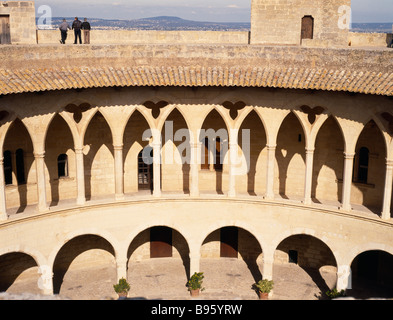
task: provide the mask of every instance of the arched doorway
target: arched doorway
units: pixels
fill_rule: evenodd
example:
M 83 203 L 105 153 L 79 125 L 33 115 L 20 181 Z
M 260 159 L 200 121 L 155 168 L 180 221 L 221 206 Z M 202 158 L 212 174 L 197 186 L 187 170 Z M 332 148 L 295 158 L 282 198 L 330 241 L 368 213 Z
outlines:
M 257 297 L 252 287 L 254 283 L 262 279 L 262 249 L 258 241 L 253 234 L 242 228 L 235 226 L 224 226 L 210 233 L 205 239 L 202 244 L 201 250 L 200 271 L 205 273 L 204 285 L 206 288 L 206 292 L 210 297 L 220 299 L 220 293 L 225 292 L 226 297 L 246 299 L 256 299 Z
M 355 205 L 361 205 L 373 212 L 379 214 L 382 208 L 385 180 L 384 169 L 386 165 L 385 161 L 386 155 L 386 147 L 382 133 L 375 121 L 371 120 L 366 124 L 359 137 L 356 145 L 353 169 L 353 180 L 351 192 L 351 203 Z
M 85 133 L 84 144 L 90 146 L 88 153 L 84 156 L 86 199 L 90 200 L 95 197 L 105 195 L 110 195 L 115 193 L 114 176 L 114 166 L 113 141 L 110 128 L 104 116 L 98 111 L 91 120 Z
M 150 146 L 146 146 L 143 150 L 139 152 L 138 157 L 138 191 L 143 190 L 148 190 L 153 191 L 153 150 Z
M 303 129 L 297 117 L 291 111 L 283 121 L 280 127 L 277 138 L 276 157 L 276 171 L 275 176 L 278 181 L 275 185 L 275 193 L 280 194 L 282 198 L 291 199 L 302 198 L 304 195 L 305 160 L 305 137 Z
M 163 225 L 157 225 L 146 229 L 140 232 L 132 241 L 129 246 L 127 254 L 128 263 L 127 274 L 128 281 L 132 284 L 128 297 L 134 298 L 163 299 L 174 299 L 178 298 L 183 299 L 187 298 L 189 294 L 185 285 L 189 277 L 190 263 L 188 243 L 181 233 L 174 229 Z
M 67 298 L 74 299 L 100 299 L 113 296 L 113 286 L 117 281 L 115 254 L 112 245 L 105 239 L 97 235 L 89 234 L 85 234 L 74 238 L 68 241 L 59 251 L 56 256 L 53 267 L 53 283 L 54 293 Z
M 50 194 L 51 206 L 57 205 L 59 201 L 66 199 L 76 198 L 76 185 L 75 181 L 76 173 L 76 168 L 74 146 L 74 141 L 70 130 L 64 119 L 60 115 L 55 115 L 48 129 L 45 144 L 45 162 L 48 172 L 50 187 Z
M 7 208 L 15 208 L 15 213 L 20 213 L 24 211 L 27 206 L 37 202 L 36 177 L 34 165 L 33 145 L 28 130 L 22 121 L 18 118 L 10 125 L 5 138 L 3 147 L 4 153 L 4 170 L 6 189 Z
M 125 193 L 134 193 L 145 190 L 152 191 L 153 167 L 152 169 L 153 157 L 152 148 L 149 144 L 149 141 L 142 138 L 145 131 L 150 129 L 149 125 L 145 118 L 140 111 L 135 110 L 128 121 L 124 131 L 123 141 L 124 139 L 124 185 Z
M 314 19 L 312 16 L 308 15 L 302 18 L 301 29 L 301 40 L 308 39 L 313 39 L 314 31 Z
M 37 284 L 39 277 L 38 270 L 38 266 L 35 260 L 30 255 L 20 252 L 12 252 L 0 256 L 0 292 L 6 292 L 16 294 L 30 293 L 33 294 L 41 294 L 40 290 Z
M 352 288 L 349 292 L 350 295 L 360 299 L 373 298 L 393 298 L 393 255 L 383 251 L 377 250 L 371 250 L 359 254 L 353 261 L 351 265 L 352 275 Z
M 337 264 L 334 256 L 330 248 L 322 241 L 312 236 L 303 234 L 299 234 L 290 236 L 281 241 L 277 247 L 274 256 L 273 281 L 275 281 L 274 294 L 279 299 L 311 300 L 326 299 L 325 293 L 335 287 L 337 280 Z

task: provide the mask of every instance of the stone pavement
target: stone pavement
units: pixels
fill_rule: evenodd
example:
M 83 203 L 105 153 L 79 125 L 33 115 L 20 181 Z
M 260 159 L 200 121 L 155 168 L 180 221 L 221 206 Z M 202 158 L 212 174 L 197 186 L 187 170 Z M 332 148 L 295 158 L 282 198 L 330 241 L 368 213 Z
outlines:
M 132 263 L 128 273 L 128 280 L 131 285 L 131 289 L 128 295 L 129 299 L 145 299 L 186 300 L 192 299 L 185 285 L 187 281 L 186 270 L 181 259 L 169 258 L 159 258 Z M 258 300 L 257 295 L 251 287 L 256 281 L 244 261 L 236 259 L 201 259 L 201 270 L 205 276 L 203 284 L 205 289 L 200 295 L 198 299 L 207 300 Z M 277 300 L 318 300 L 329 288 L 333 288 L 336 282 L 336 273 L 332 270 L 327 270 L 308 272 L 296 265 L 292 264 L 277 265 L 273 268 L 274 291 L 270 299 Z M 93 300 L 99 300 L 118 299 L 112 287 L 116 280 L 115 267 L 98 266 L 87 269 L 69 270 L 64 277 L 60 292 L 52 299 Z M 20 299 L 33 299 L 26 293 L 38 294 L 36 280 L 32 281 L 31 277 L 23 282 L 15 283 L 7 292 L 26 295 Z M 10 299 L 13 297 L 4 295 L 0 299 Z M 258 272 L 254 277 L 260 277 Z M 260 265 L 258 270 L 262 270 Z

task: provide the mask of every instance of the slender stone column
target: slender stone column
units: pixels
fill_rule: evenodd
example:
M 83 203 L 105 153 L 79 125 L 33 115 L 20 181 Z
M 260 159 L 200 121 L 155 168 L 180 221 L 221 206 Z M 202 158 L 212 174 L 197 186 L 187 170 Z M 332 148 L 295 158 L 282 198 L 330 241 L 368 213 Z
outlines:
M 76 201 L 78 205 L 84 205 L 86 201 L 85 192 L 85 183 L 84 164 L 84 160 L 83 149 L 81 148 L 75 148 L 76 166 L 76 171 L 77 193 L 77 201 Z
M 47 265 L 43 265 L 39 267 L 38 272 L 41 275 L 38 280 L 38 286 L 41 291 L 43 295 L 53 295 L 53 272 L 51 267 Z
M 313 171 L 313 167 L 314 149 L 306 149 L 306 170 L 305 175 L 304 196 L 304 204 L 308 204 L 307 205 L 311 204 L 311 197 L 312 183 Z
M 273 271 L 274 257 L 272 256 L 266 257 L 264 255 L 263 262 L 262 273 L 263 279 L 273 280 Z
M 160 173 L 161 167 L 161 155 L 160 157 L 161 151 L 161 143 L 157 142 L 159 143 L 153 141 L 152 148 L 153 146 L 153 196 L 158 197 L 162 196 L 161 195 L 161 171 Z
M 6 210 L 6 198 L 5 187 L 4 168 L 4 162 L 3 158 L 0 158 L 0 221 L 3 221 L 8 219 L 7 213 Z
M 119 258 L 117 259 L 116 260 L 116 266 L 117 276 L 117 280 L 119 280 L 122 278 L 127 279 L 127 262 L 128 262 L 126 258 Z
M 231 197 L 235 197 L 236 195 L 236 184 L 235 165 L 235 161 L 237 154 L 237 147 L 238 147 L 237 143 L 231 142 L 229 144 L 229 185 L 228 196 Z
M 352 289 L 352 274 L 350 266 L 344 265 L 339 265 L 337 269 L 337 282 L 336 287 L 338 291 L 350 289 Z
M 190 260 L 190 277 L 196 272 L 200 272 L 200 250 L 195 250 L 195 252 L 190 252 L 189 256 Z
M 265 199 L 271 200 L 274 199 L 274 167 L 275 157 L 276 145 L 267 145 L 267 162 L 266 183 L 266 192 Z
M 392 189 L 393 177 L 393 160 L 386 159 L 386 164 L 385 185 L 384 189 L 383 206 L 381 216 L 382 219 L 386 220 L 390 219 L 391 215 L 391 210 L 390 212 L 391 204 Z
M 353 161 L 355 154 L 353 153 L 344 153 L 344 174 L 343 179 L 342 200 L 342 209 L 348 211 L 352 210 L 351 209 L 351 203 L 350 205 L 351 197 L 352 176 L 353 166 Z
M 49 210 L 49 208 L 47 202 L 46 191 L 45 170 L 45 165 L 44 158 L 45 152 L 41 152 L 43 153 L 34 153 L 34 157 L 36 165 L 36 169 L 37 189 L 38 203 L 37 208 L 39 212 L 44 212 Z
M 195 197 L 199 196 L 199 172 L 198 155 L 198 151 L 200 147 L 200 143 L 191 143 L 190 145 L 191 149 L 190 160 L 190 175 L 189 184 L 190 192 L 190 196 Z
M 115 169 L 114 167 L 115 175 L 115 199 L 118 200 L 123 200 L 124 198 L 124 179 L 123 158 L 123 145 L 114 145 L 114 159 Z

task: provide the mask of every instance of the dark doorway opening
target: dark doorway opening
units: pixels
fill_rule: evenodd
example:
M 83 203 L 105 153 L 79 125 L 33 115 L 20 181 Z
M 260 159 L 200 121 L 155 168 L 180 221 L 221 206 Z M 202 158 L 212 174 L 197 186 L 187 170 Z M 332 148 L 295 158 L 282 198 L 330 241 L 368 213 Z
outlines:
M 314 27 L 314 18 L 311 16 L 305 16 L 302 18 L 301 33 L 301 40 L 306 39 L 313 39 Z
M 172 229 L 167 227 L 163 227 L 152 227 L 150 230 L 150 257 L 155 258 L 172 257 Z
M 0 15 L 0 44 L 11 44 L 10 27 L 10 21 L 9 15 Z
M 141 151 L 138 155 L 138 190 L 153 190 L 153 167 L 152 163 L 153 159 L 153 149 L 149 147 L 147 147 Z
M 225 227 L 220 230 L 220 257 L 231 258 L 237 258 L 238 256 L 238 228 L 236 227 Z

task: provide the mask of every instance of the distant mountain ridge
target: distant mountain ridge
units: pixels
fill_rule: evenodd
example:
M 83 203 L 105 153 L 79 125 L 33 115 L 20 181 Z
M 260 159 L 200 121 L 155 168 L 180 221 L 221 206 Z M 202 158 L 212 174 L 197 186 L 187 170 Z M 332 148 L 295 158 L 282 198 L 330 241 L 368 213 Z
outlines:
M 251 26 L 250 22 L 209 22 L 188 20 L 172 16 L 159 16 L 155 17 L 151 17 L 131 20 L 117 19 L 87 18 L 93 29 L 143 30 L 154 30 L 173 31 L 180 30 L 203 31 L 249 31 Z M 392 33 L 392 23 L 353 23 L 352 26 L 351 31 L 360 32 L 367 32 Z M 64 17 L 53 17 L 50 29 L 57 29 L 57 27 L 62 21 Z M 67 21 L 71 24 L 75 17 L 65 17 Z M 39 29 L 43 29 L 48 28 L 48 26 L 38 26 Z M 80 17 L 81 21 L 84 17 Z
M 244 31 L 248 31 L 250 28 L 250 23 L 222 22 L 209 22 L 186 20 L 178 17 L 166 16 L 160 16 L 156 17 L 153 17 L 129 20 L 115 19 L 87 18 L 93 29 L 113 29 L 136 30 L 165 30 L 169 31 L 174 30 L 200 30 L 227 31 L 231 30 Z M 63 17 L 52 17 L 52 28 L 56 28 L 62 21 Z M 75 17 L 64 17 L 67 21 L 71 24 Z M 39 29 L 44 29 L 45 27 L 38 25 Z M 82 20 L 83 16 L 79 19 Z

